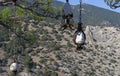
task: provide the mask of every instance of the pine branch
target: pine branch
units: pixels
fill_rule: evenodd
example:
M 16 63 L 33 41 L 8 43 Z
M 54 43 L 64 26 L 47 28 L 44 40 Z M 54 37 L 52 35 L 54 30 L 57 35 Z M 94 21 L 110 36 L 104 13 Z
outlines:
M 34 14 L 38 16 L 48 17 L 53 18 L 59 19 L 57 18 L 61 16 L 62 15 L 57 15 L 54 13 L 50 13 L 45 11 L 41 8 L 38 8 L 42 11 L 40 11 L 41 13 L 38 12 L 33 10 L 31 7 L 38 7 L 40 5 L 46 5 L 48 4 L 34 2 L 31 6 L 25 7 L 21 6 L 20 4 L 16 4 L 16 6 L 21 8 L 25 10 L 28 10 Z M 8 6 L 13 4 L 13 2 L 0 2 L 0 6 Z
M 16 33 L 13 28 L 12 28 L 8 25 L 1 21 L 0 20 L 0 25 L 6 28 L 7 29 L 8 29 L 15 34 L 18 38 L 22 38 L 22 39 L 26 40 L 24 37 Z

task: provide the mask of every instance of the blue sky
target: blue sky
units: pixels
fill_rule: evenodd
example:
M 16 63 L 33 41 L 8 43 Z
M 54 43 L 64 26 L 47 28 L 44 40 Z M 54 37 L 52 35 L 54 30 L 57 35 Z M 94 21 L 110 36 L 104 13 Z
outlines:
M 114 9 L 112 9 L 104 3 L 104 0 L 82 0 L 83 3 L 91 4 L 96 6 L 100 7 L 114 11 L 119 12 L 120 14 L 120 8 Z M 79 0 L 69 0 L 69 3 L 73 5 L 75 5 L 79 4 Z M 57 0 L 59 1 L 66 2 L 66 0 Z

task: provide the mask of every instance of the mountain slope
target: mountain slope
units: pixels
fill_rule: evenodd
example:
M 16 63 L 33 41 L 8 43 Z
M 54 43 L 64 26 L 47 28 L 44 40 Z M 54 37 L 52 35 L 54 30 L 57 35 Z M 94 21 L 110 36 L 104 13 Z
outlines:
M 85 30 L 86 38 L 86 44 L 84 45 L 82 50 L 76 50 L 76 46 L 74 45 L 72 40 L 73 34 L 75 30 L 73 31 L 67 29 L 64 31 L 59 30 L 59 29 L 61 25 L 59 24 L 53 23 L 46 21 L 41 21 L 38 23 L 37 23 L 33 20 L 34 21 L 30 21 L 30 23 L 24 23 L 24 25 L 30 26 L 26 29 L 31 30 L 36 30 L 37 37 L 39 38 L 37 42 L 39 42 L 33 47 L 27 46 L 23 53 L 26 52 L 22 56 L 20 52 L 19 55 L 18 59 L 20 63 L 19 64 L 19 69 L 17 73 L 18 74 L 20 74 L 17 76 L 119 76 L 120 74 L 120 51 L 119 53 L 120 47 L 120 28 L 118 27 L 110 27 L 111 25 L 109 27 L 105 25 L 105 26 L 101 24 L 101 26 L 90 26 L 86 26 Z M 7 74 L 11 71 L 9 70 L 9 66 L 13 61 L 14 60 L 10 57 L 9 57 L 6 59 L 4 59 L 7 53 L 3 48 L 4 47 L 0 46 L 0 76 L 11 76 Z M 26 61 L 26 58 L 23 56 L 26 55 L 31 57 L 31 60 L 26 62 L 34 61 L 34 64 L 29 65 L 35 67 L 29 68 L 26 67 L 30 64 L 24 64 L 24 61 Z M 4 31 L 7 30 L 2 28 L 4 27 L 0 27 L 1 31 L 0 32 L 1 37 L 3 37 L 5 34 L 5 39 L 10 37 L 8 36 L 6 36 L 7 32 Z M 3 41 L 3 38 L 1 38 L 1 41 Z M 97 22 L 95 22 L 96 24 L 97 25 Z M 1 32 L 3 32 L 3 35 L 2 34 Z M 92 21 L 95 19 L 91 20 Z M 8 48 L 10 47 L 5 47 Z
M 120 18 L 119 20 L 120 16 L 120 13 L 115 12 L 101 8 L 86 4 L 84 4 L 83 7 L 84 11 L 83 9 L 83 21 L 85 21 L 85 23 L 94 25 L 99 24 L 100 24 L 105 21 L 107 21 L 113 24 L 119 24 L 120 26 Z
M 28 52 L 28 54 L 36 65 L 33 66 L 36 66 L 30 69 L 33 72 L 29 72 L 29 76 L 73 76 L 116 76 L 120 75 L 120 71 L 119 73 L 120 67 L 120 51 L 119 53 L 120 47 L 120 28 L 116 27 L 109 27 L 91 26 L 87 26 L 85 30 L 86 38 L 86 44 L 81 51 L 76 50 L 76 46 L 73 43 L 72 39 L 74 31 L 67 30 L 63 31 L 61 31 L 59 30 L 60 26 L 60 24 L 48 23 L 45 21 L 41 21 L 40 23 L 36 25 L 37 24 L 28 25 L 32 28 L 29 28 L 29 29 L 38 31 L 39 38 L 37 46 L 39 47 L 34 47 L 34 49 Z M 4 65 L 6 66 L 1 66 L 2 72 L 0 72 L 0 76 L 8 76 L 7 73 L 9 70 L 8 63 Z M 25 70 L 25 67 L 22 67 L 23 66 L 20 62 L 19 66 L 20 64 L 22 69 L 23 70 L 19 69 L 21 70 L 17 73 L 21 76 L 28 76 L 28 74 Z M 20 61 L 22 59 L 22 55 L 20 59 L 19 57 Z M 29 50 L 32 47 L 28 47 Z M 11 60 L 7 59 L 10 60 L 7 62 L 11 61 Z M 35 29 L 30 29 L 33 28 Z

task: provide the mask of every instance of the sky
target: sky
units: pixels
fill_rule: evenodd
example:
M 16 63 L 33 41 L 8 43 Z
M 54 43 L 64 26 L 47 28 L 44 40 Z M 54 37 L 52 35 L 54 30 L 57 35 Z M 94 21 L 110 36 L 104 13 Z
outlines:
M 104 0 L 82 0 L 82 3 L 85 3 L 93 5 L 107 9 L 117 12 L 119 12 L 120 14 L 120 8 L 114 9 L 112 9 L 104 3 Z M 72 5 L 76 5 L 80 3 L 79 1 L 81 0 L 69 0 L 69 3 Z M 57 0 L 59 1 L 66 2 L 66 0 Z

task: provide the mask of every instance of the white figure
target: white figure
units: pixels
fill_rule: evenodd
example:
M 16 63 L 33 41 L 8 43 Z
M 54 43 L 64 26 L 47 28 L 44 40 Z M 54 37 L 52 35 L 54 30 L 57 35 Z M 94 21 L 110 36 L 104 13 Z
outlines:
M 18 64 L 14 62 L 14 64 L 13 62 L 10 66 L 10 71 L 15 72 L 13 71 L 17 71 L 18 65 Z
M 75 42 L 78 44 L 83 44 L 85 42 L 85 38 L 83 32 L 79 32 L 76 37 Z
M 86 40 L 86 36 L 82 28 L 82 23 L 80 21 L 78 24 L 78 27 L 74 34 L 73 40 L 75 44 L 76 46 L 77 44 L 77 48 L 75 49 L 79 50 L 82 49 L 82 45 L 84 45 Z

